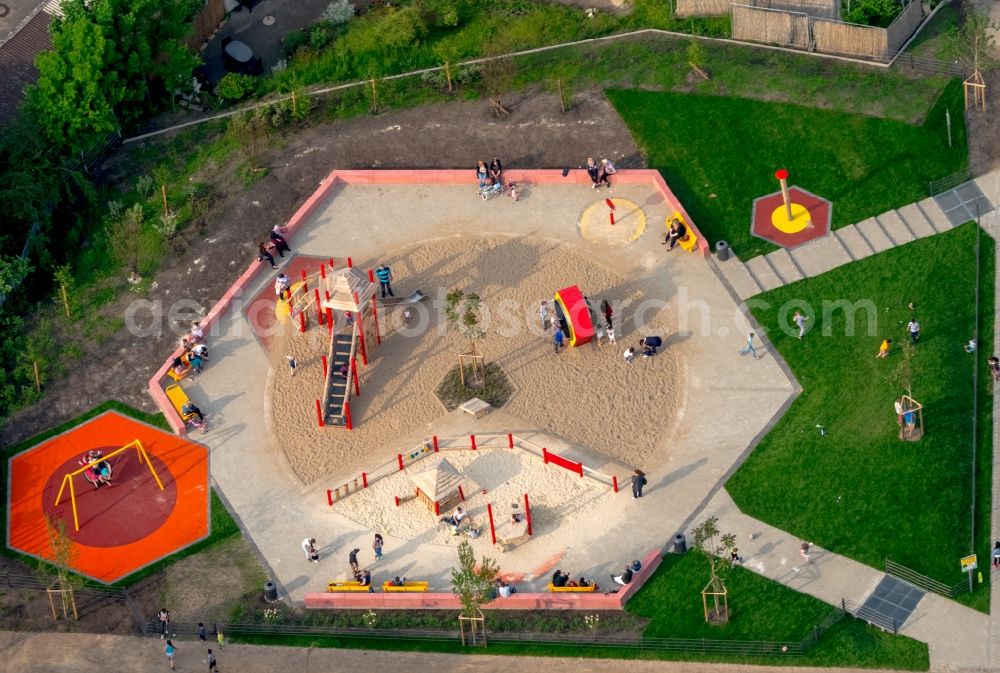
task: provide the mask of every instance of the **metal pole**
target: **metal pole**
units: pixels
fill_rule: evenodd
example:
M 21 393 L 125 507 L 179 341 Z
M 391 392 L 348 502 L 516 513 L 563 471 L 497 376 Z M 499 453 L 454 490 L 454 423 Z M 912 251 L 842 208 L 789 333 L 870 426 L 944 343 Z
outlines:
M 951 121 L 950 110 L 946 109 L 946 123 L 948 139 L 948 145 L 950 149 L 952 146 Z

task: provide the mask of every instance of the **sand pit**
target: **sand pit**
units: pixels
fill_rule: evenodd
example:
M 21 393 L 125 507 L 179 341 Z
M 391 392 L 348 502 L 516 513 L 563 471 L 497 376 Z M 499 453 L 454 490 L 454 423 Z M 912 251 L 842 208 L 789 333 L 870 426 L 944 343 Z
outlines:
M 498 362 L 518 391 L 504 409 L 540 431 L 561 436 L 593 451 L 638 467 L 661 462 L 675 423 L 675 413 L 684 396 L 677 388 L 681 365 L 669 346 L 655 357 L 626 364 L 621 352 L 647 333 L 669 337 L 661 311 L 646 311 L 643 330 L 634 330 L 629 312 L 616 316 L 616 326 L 624 325 L 616 346 L 585 346 L 554 355 L 550 336 L 539 331 L 537 306 L 560 288 L 575 284 L 597 304 L 602 299 L 637 302 L 644 297 L 605 265 L 561 242 L 535 237 L 465 236 L 425 242 L 378 260 L 354 261 L 365 268 L 384 261 L 393 268 L 397 296 L 421 289 L 432 298 L 421 305 L 419 329 L 398 331 L 391 328 L 399 316 L 383 315 L 386 333 L 381 346 L 369 350 L 369 367 L 359 367 L 363 395 L 352 403 L 354 431 L 317 427 L 314 402 L 323 389 L 320 355 L 328 350 L 327 330 L 312 328 L 306 334 L 287 336 L 283 351 L 273 356 L 277 369 L 271 392 L 272 429 L 296 476 L 306 484 L 323 476 L 370 469 L 392 458 L 401 447 L 390 445 L 398 437 L 424 429 L 446 411 L 433 392 L 468 343 L 446 328 L 443 297 L 455 287 L 479 293 L 483 300 L 487 335 L 478 345 L 489 361 Z M 280 364 L 286 352 L 295 355 L 301 366 L 293 379 Z
M 462 506 L 483 534 L 470 542 L 486 551 L 491 547 L 486 504 L 492 502 L 496 524 L 510 517 L 511 512 L 524 513 L 523 496 L 528 492 L 532 510 L 533 533 L 535 538 L 555 531 L 566 516 L 590 512 L 592 516 L 601 516 L 596 510 L 615 495 L 608 487 L 589 479 L 583 479 L 558 467 L 544 465 L 540 459 L 519 449 L 486 449 L 474 452 L 469 450 L 448 450 L 433 454 L 407 468 L 407 472 L 420 472 L 445 458 L 463 474 L 462 486 L 467 500 Z M 466 537 L 451 536 L 449 527 L 440 523 L 424 503 L 414 498 L 395 507 L 394 496 L 412 495 L 415 487 L 406 472 L 384 478 L 335 504 L 334 509 L 366 528 L 397 538 L 423 543 L 456 545 Z M 616 510 L 604 508 L 610 514 Z

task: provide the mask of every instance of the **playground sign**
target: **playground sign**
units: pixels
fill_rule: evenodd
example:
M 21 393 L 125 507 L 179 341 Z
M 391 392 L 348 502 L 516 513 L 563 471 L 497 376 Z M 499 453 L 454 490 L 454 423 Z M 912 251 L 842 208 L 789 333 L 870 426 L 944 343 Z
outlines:
M 970 572 L 974 570 L 978 567 L 976 554 L 973 554 L 962 558 L 960 562 L 962 571 L 966 572 Z

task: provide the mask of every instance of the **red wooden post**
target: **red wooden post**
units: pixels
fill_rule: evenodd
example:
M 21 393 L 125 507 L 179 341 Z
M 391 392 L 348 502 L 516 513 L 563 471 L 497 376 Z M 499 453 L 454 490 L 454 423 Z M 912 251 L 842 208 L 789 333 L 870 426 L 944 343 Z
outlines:
M 435 500 L 434 505 L 434 513 L 436 516 L 440 515 L 440 509 L 439 502 Z
M 492 544 L 496 545 L 496 535 L 491 502 L 487 504 L 487 509 L 490 527 L 491 537 Z
M 333 271 L 335 266 L 335 262 L 333 257 L 330 257 L 328 261 L 331 269 L 331 271 Z
M 328 506 L 332 506 L 333 502 L 332 491 L 329 489 L 326 490 L 328 502 Z
M 345 402 L 344 405 L 345 426 L 347 430 L 352 430 L 353 428 L 349 402 Z
M 612 475 L 612 480 L 613 492 L 618 494 L 619 490 L 617 477 L 616 475 Z
M 376 298 L 373 296 L 371 300 L 374 323 L 376 336 L 376 344 L 380 345 L 381 341 L 381 337 L 379 323 L 378 319 L 377 304 Z
M 465 501 L 464 491 L 463 490 L 461 486 L 461 485 L 458 486 L 458 490 L 460 497 L 461 501 Z
M 399 507 L 400 503 L 400 500 L 398 496 L 394 496 L 395 504 L 396 507 Z
M 524 499 L 525 511 L 526 515 L 527 531 L 528 535 L 532 535 L 532 524 L 531 513 L 528 494 L 524 493 Z
M 324 380 L 327 376 L 328 370 L 328 362 L 326 354 L 321 354 L 321 360 Z
M 397 459 L 400 472 L 401 471 L 405 470 L 404 469 L 403 457 L 401 453 L 397 453 Z
M 362 480 L 363 488 L 368 488 L 367 472 L 362 472 Z
M 308 293 L 307 276 L 305 269 L 301 269 L 302 283 L 302 289 L 303 293 Z
M 315 400 L 315 405 L 318 419 L 318 423 L 319 427 L 324 427 L 324 420 L 322 412 L 320 400 Z
M 370 267 L 368 270 L 368 278 L 370 283 L 374 283 L 374 273 L 373 271 Z
M 577 463 L 579 475 L 581 477 L 585 476 L 584 475 L 583 465 L 582 462 L 578 462 L 580 463 Z
M 435 434 L 432 438 L 434 452 L 439 452 L 439 445 L 438 438 Z
M 508 448 L 514 449 L 514 442 L 513 438 L 512 433 L 508 433 L 507 435 L 508 443 Z
M 476 440 L 474 434 L 470 434 L 471 448 L 473 451 L 477 450 Z
M 361 316 L 359 312 L 358 316 L 359 324 L 359 340 L 362 358 L 362 363 L 367 366 L 368 362 L 365 337 L 363 327 L 360 322 Z
M 332 311 L 332 309 L 328 308 L 326 310 L 326 317 L 328 329 L 331 336 L 333 331 L 334 325 L 334 321 Z
M 615 216 L 613 211 L 612 210 L 609 214 L 610 221 L 610 225 L 613 226 L 615 225 Z
M 548 464 L 548 454 L 547 449 L 543 447 L 542 451 L 543 457 L 543 462 L 544 464 Z
M 324 324 L 324 311 L 321 305 L 319 292 L 318 288 L 314 290 L 314 296 L 317 309 L 317 321 L 319 325 Z
M 299 322 L 299 331 L 303 333 L 306 331 L 306 326 L 305 315 L 304 311 L 298 314 Z
M 320 270 L 321 278 L 325 280 L 326 278 L 325 264 L 320 264 Z
M 355 396 L 360 398 L 360 393 L 359 378 L 357 373 L 356 362 L 356 358 L 351 358 L 351 365 L 352 375 L 355 391 Z
M 347 257 L 347 267 L 349 268 L 353 268 L 353 264 L 352 259 L 351 257 Z

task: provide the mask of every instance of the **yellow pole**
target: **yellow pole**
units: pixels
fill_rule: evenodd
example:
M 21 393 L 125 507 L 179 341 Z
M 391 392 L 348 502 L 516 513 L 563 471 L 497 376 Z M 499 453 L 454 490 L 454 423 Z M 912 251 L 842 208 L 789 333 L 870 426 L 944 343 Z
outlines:
M 138 450 L 146 462 L 160 490 L 163 491 L 164 487 L 160 479 L 149 458 L 141 444 L 137 439 L 135 443 Z
M 67 480 L 71 479 L 70 475 L 66 474 L 68 475 L 64 475 L 64 478 L 55 502 L 55 506 L 58 506 L 62 495 L 66 485 Z
M 80 528 L 79 525 L 77 508 L 75 498 L 75 489 L 71 478 L 69 483 L 70 487 L 70 493 L 72 509 L 73 513 L 75 530 L 79 531 Z

